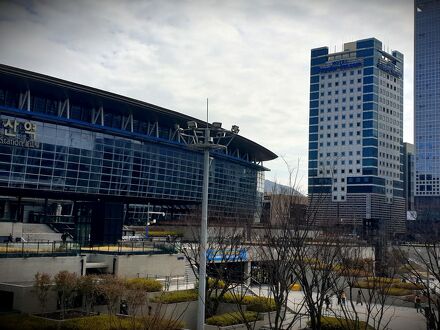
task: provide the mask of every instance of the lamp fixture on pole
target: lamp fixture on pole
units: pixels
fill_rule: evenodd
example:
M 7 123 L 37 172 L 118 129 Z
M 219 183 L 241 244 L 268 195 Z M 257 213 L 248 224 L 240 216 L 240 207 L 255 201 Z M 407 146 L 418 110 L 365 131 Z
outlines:
M 206 127 L 200 127 L 196 121 L 187 121 L 188 129 L 179 128 L 180 139 L 191 148 L 196 150 L 203 151 L 204 157 L 202 207 L 202 214 L 200 234 L 199 276 L 197 327 L 198 330 L 203 330 L 205 321 L 206 284 L 206 253 L 208 233 L 207 234 L 208 220 L 208 199 L 210 155 L 211 150 L 226 149 L 230 142 L 239 133 L 239 126 L 233 125 L 231 130 L 229 131 L 222 128 L 222 123 L 218 122 L 214 122 L 210 125 L 206 121 Z M 207 113 L 208 111 L 208 99 L 207 101 Z

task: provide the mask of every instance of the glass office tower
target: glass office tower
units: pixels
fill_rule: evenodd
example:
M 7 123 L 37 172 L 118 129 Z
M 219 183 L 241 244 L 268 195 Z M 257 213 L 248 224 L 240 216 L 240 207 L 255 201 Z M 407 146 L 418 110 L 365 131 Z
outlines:
M 415 195 L 419 220 L 440 220 L 440 1 L 430 0 L 416 0 L 414 9 L 415 21 L 415 39 L 414 109 L 415 131 L 416 173 L 416 188 Z

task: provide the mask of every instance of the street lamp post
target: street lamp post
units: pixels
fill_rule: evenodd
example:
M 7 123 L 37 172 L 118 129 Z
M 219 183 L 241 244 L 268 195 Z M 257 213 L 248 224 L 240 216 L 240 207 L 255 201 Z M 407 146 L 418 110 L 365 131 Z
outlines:
M 231 131 L 226 130 L 221 128 L 222 123 L 214 122 L 210 127 L 207 122 L 205 128 L 198 128 L 196 121 L 189 121 L 187 129 L 180 129 L 180 137 L 185 144 L 194 149 L 203 151 L 204 156 L 203 177 L 202 206 L 202 214 L 200 234 L 199 276 L 198 302 L 197 325 L 198 330 L 204 330 L 205 314 L 206 290 L 206 253 L 208 233 L 207 231 L 208 213 L 209 167 L 210 169 L 210 151 L 217 149 L 226 149 L 233 138 L 239 131 L 239 126 L 233 125 Z

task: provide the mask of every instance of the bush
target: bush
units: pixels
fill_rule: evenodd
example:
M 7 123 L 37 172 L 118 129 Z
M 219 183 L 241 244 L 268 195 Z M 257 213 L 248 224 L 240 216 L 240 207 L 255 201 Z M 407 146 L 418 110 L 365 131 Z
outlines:
M 162 290 L 163 286 L 160 282 L 154 279 L 140 278 L 135 278 L 127 280 L 127 286 L 129 289 L 138 290 L 142 290 L 148 292 L 158 292 Z
M 242 314 L 240 312 L 224 313 L 226 314 L 216 315 L 211 317 L 206 320 L 206 324 L 211 325 L 218 326 L 222 327 L 227 326 L 239 324 L 247 322 L 253 322 L 259 320 L 258 316 L 256 312 L 249 312 L 247 311 Z
M 363 321 L 359 321 L 359 325 L 357 328 L 356 323 L 356 322 L 352 320 L 343 319 L 339 319 L 332 317 L 321 317 L 321 329 L 324 330 L 352 330 L 359 329 L 374 330 L 374 328 L 369 325 L 368 325 Z M 310 320 L 308 323 L 309 327 L 311 325 Z
M 198 292 L 195 290 L 183 290 L 181 291 L 176 291 L 163 293 L 163 294 L 153 299 L 153 302 L 156 302 L 166 304 L 170 304 L 174 303 L 185 302 L 194 301 L 198 299 Z

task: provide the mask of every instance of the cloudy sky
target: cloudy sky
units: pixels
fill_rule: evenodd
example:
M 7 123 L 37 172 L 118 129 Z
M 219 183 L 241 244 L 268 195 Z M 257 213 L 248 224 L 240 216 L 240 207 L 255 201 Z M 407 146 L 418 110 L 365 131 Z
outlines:
M 331 51 L 340 50 L 344 42 L 371 37 L 375 37 L 383 42 L 386 50 L 400 50 L 405 56 L 404 141 L 413 142 L 412 122 L 413 100 L 412 94 L 413 74 L 413 6 L 411 0 L 311 0 L 307 1 L 245 0 L 185 0 L 129 1 L 91 0 L 87 1 L 59 0 L 33 0 L 10 1 L 0 0 L 0 63 L 19 67 L 121 94 L 188 114 L 195 117 L 204 118 L 206 97 L 210 104 L 210 121 L 223 121 L 225 128 L 237 123 L 240 127 L 240 134 L 257 142 L 272 150 L 298 171 L 301 186 L 305 189 L 307 182 L 308 105 L 310 48 L 328 46 Z M 273 170 L 266 174 L 266 178 L 286 183 L 287 177 L 286 165 L 281 158 L 264 164 Z

